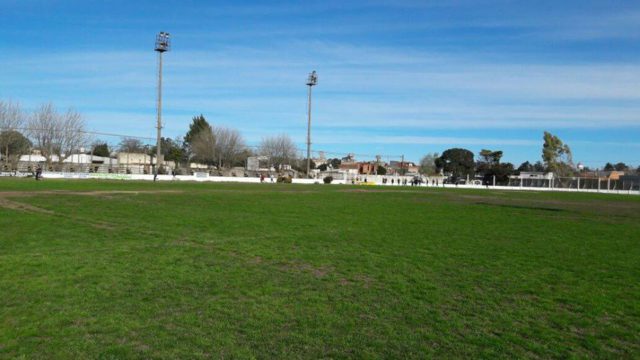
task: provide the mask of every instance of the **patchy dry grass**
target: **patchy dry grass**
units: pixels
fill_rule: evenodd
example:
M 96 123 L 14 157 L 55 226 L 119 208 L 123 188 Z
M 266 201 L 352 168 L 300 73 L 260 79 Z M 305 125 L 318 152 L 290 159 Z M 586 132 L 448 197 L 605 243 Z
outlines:
M 640 357 L 640 201 L 638 197 L 567 193 L 539 193 L 372 187 L 113 182 L 105 181 L 32 181 L 0 178 L 0 358 L 423 358 L 427 357 L 532 358 L 602 357 L 631 358 Z

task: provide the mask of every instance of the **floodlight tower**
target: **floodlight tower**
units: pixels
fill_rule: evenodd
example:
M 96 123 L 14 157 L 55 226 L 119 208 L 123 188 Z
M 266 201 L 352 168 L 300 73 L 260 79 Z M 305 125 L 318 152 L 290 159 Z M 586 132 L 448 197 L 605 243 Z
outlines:
M 308 79 L 306 85 L 309 87 L 308 92 L 308 120 L 307 143 L 307 177 L 309 177 L 310 171 L 311 142 L 311 110 L 312 88 L 313 86 L 317 85 L 317 75 L 315 70 L 309 74 Z
M 157 111 L 157 133 L 156 156 L 156 162 L 155 173 L 157 176 L 159 168 L 162 164 L 161 153 L 161 140 L 162 118 L 162 59 L 163 53 L 170 50 L 170 34 L 166 32 L 161 32 L 156 36 L 155 47 L 155 51 L 158 52 L 158 88 Z

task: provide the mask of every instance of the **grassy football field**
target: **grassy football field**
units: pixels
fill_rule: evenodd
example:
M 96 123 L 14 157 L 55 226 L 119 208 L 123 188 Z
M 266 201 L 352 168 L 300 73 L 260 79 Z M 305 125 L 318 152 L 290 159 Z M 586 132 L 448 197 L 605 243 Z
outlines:
M 640 358 L 640 196 L 476 190 L 273 184 L 224 184 L 33 180 L 0 178 L 0 358 L 378 358 L 552 358 L 583 357 Z

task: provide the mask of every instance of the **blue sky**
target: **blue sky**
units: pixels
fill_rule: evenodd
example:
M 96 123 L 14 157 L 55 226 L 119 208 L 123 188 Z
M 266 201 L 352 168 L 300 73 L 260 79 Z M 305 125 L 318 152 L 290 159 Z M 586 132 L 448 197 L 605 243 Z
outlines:
M 451 147 L 464 147 L 476 152 L 483 148 L 505 151 L 505 160 L 517 163 L 540 160 L 543 130 L 551 130 L 572 147 L 575 160 L 596 168 L 608 161 L 640 164 L 640 1 L 559 1 L 455 0 L 284 1 L 74 1 L 0 0 L 0 28 L 4 36 L 0 44 L 0 98 L 19 101 L 27 110 L 49 100 L 62 109 L 71 106 L 82 112 L 91 130 L 154 137 L 157 55 L 153 50 L 154 35 L 161 30 L 172 33 L 173 50 L 165 55 L 164 92 L 164 134 L 173 137 L 184 134 L 193 115 L 202 113 L 213 124 L 238 128 L 250 144 L 255 145 L 265 136 L 286 132 L 303 148 L 306 134 L 306 75 L 317 69 L 320 83 L 314 89 L 313 126 L 313 149 L 341 153 L 400 155 L 416 161 L 427 152 L 440 152 Z M 118 138 L 102 137 L 115 144 Z

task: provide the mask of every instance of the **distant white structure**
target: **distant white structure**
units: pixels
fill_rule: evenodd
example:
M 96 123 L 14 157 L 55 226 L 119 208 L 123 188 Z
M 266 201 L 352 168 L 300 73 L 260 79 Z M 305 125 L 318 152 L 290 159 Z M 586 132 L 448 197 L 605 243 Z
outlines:
M 269 171 L 269 157 L 265 156 L 252 156 L 247 158 L 247 170 L 252 171 Z

